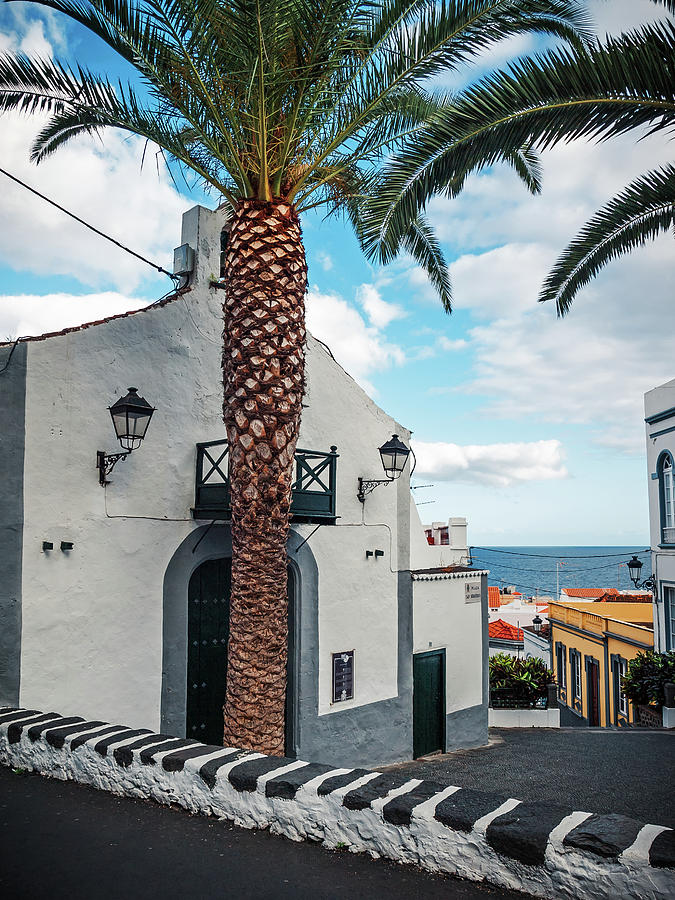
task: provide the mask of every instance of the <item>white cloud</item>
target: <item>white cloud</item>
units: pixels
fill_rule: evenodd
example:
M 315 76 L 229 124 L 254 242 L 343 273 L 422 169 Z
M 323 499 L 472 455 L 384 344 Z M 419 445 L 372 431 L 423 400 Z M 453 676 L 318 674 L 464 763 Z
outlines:
M 368 377 L 374 373 L 405 362 L 405 355 L 399 346 L 388 341 L 375 326 L 367 324 L 359 312 L 343 298 L 334 293 L 324 293 L 316 289 L 310 289 L 307 300 L 307 325 L 311 333 L 329 346 L 337 361 L 371 394 L 377 393 Z
M 328 252 L 324 251 L 320 251 L 316 253 L 316 258 L 322 267 L 324 271 L 328 272 L 332 270 L 334 265 L 333 260 L 331 256 Z
M 462 446 L 451 443 L 414 441 L 413 446 L 417 459 L 416 474 L 422 477 L 447 481 L 479 484 L 504 487 L 517 483 L 566 478 L 567 471 L 563 463 L 564 453 L 560 440 L 542 440 L 533 442 L 507 443 Z
M 29 162 L 30 146 L 48 118 L 3 113 L 0 131 L 0 157 L 4 168 L 50 198 L 150 260 L 170 269 L 172 248 L 179 243 L 181 214 L 190 203 L 175 190 L 160 164 L 160 176 L 155 167 L 155 148 L 147 146 L 145 170 L 141 171 L 144 141 L 113 130 L 105 131 L 102 141 L 92 138 L 76 138 L 38 166 Z M 5 225 L 0 234 L 0 260 L 15 269 L 42 275 L 70 275 L 89 287 L 99 288 L 110 285 L 122 291 L 134 291 L 153 271 L 146 265 L 108 243 L 22 187 L 1 176 L 0 215 Z M 50 17 L 25 19 L 15 15 L 16 29 L 0 38 L 0 47 L 49 56 L 54 42 L 59 40 L 59 30 Z
M 357 290 L 356 298 L 365 311 L 373 327 L 380 329 L 386 328 L 393 321 L 408 315 L 400 306 L 383 300 L 379 290 L 373 284 L 361 284 Z
M 465 192 L 454 202 L 440 197 L 432 202 L 431 217 L 445 240 L 452 242 L 459 256 L 451 265 L 455 309 L 467 309 L 482 323 L 469 330 L 474 357 L 473 376 L 463 388 L 485 398 L 483 414 L 516 422 L 526 420 L 589 425 L 593 442 L 629 453 L 643 453 L 642 396 L 645 391 L 673 376 L 675 348 L 672 308 L 675 285 L 672 237 L 665 236 L 610 264 L 576 298 L 570 315 L 558 321 L 553 306 L 536 303 L 542 282 L 561 250 L 590 216 L 634 177 L 672 158 L 672 147 L 658 134 L 637 144 L 635 134 L 601 146 L 577 141 L 544 154 L 545 189 L 540 197 L 529 196 L 511 173 L 501 168 L 469 179 Z
M 641 26 L 649 22 L 667 17 L 665 6 L 649 0 L 598 0 L 589 0 L 589 9 L 595 25 L 595 31 L 602 38 L 608 33 L 614 34 Z
M 576 300 L 571 312 L 564 320 L 556 319 L 554 307 L 534 303 L 540 280 L 533 274 L 528 308 L 512 304 L 507 291 L 504 314 L 470 330 L 475 355 L 474 376 L 464 388 L 488 398 L 483 411 L 487 415 L 516 420 L 528 417 L 546 421 L 589 425 L 596 442 L 630 453 L 643 452 L 642 398 L 645 391 L 673 376 L 675 353 L 675 332 L 673 328 L 672 299 L 675 294 L 672 239 L 667 236 L 637 251 L 633 256 L 612 263 Z M 466 272 L 467 301 L 488 290 L 489 269 L 479 255 L 473 259 L 473 271 Z M 508 245 L 500 250 L 517 260 L 519 247 Z M 547 248 L 539 248 L 542 258 L 548 255 Z
M 125 296 L 115 292 L 103 292 L 79 296 L 62 293 L 55 293 L 43 295 L 10 295 L 0 296 L 0 341 L 9 340 L 19 337 L 34 336 L 64 329 L 143 307 L 149 301 Z
M 445 351 L 453 352 L 463 350 L 467 348 L 469 344 L 465 339 L 451 339 L 445 336 L 441 335 L 436 342 L 439 348 Z

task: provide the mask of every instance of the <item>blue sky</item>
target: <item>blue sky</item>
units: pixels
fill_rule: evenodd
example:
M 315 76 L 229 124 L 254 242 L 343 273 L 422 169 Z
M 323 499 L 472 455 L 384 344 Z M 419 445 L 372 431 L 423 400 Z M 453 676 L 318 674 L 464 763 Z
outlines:
M 663 238 L 610 267 L 577 298 L 572 313 L 563 321 L 536 299 L 540 284 L 558 252 L 593 212 L 636 175 L 672 158 L 662 135 L 636 142 L 634 135 L 601 147 L 577 141 L 544 154 L 544 192 L 533 199 L 511 172 L 498 168 L 471 179 L 459 200 L 434 199 L 429 212 L 450 261 L 456 309 L 446 316 L 421 273 L 406 259 L 382 270 L 367 264 L 346 225 L 310 214 L 303 222 L 310 272 L 308 325 L 381 406 L 413 430 L 419 462 L 416 495 L 423 522 L 466 515 L 472 544 L 630 544 L 648 546 L 642 394 L 675 375 L 673 239 Z M 4 179 L 0 191 L 0 338 L 48 331 L 139 306 L 166 292 L 169 282 Z M 35 119 L 6 115 L 0 133 L 0 165 L 136 250 L 170 268 L 172 250 L 180 241 L 180 213 L 205 197 L 198 190 L 178 192 L 150 151 L 141 170 L 142 142 L 110 131 L 103 140 L 74 141 L 38 168 L 28 162 L 28 148 L 40 125 Z M 0 5 L 0 48 L 57 56 L 117 74 L 123 70 L 113 55 L 83 31 L 30 4 Z M 588 4 L 600 34 L 619 31 L 665 14 L 649 0 L 594 0 Z M 539 45 L 523 37 L 491 51 L 483 66 L 499 65 Z

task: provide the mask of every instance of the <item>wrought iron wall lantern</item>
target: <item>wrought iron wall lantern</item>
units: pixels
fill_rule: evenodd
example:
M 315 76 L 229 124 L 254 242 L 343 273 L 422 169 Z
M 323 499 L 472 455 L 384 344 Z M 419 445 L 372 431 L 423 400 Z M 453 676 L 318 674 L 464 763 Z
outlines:
M 543 621 L 537 614 L 532 621 L 533 628 L 535 633 L 538 634 L 541 632 Z
M 112 471 L 117 462 L 125 459 L 133 450 L 138 448 L 144 438 L 150 421 L 155 410 L 144 398 L 138 395 L 138 388 L 130 387 L 126 396 L 120 398 L 109 409 L 116 434 L 124 452 L 111 454 L 107 454 L 103 451 L 97 451 L 97 459 L 96 466 L 99 471 L 99 483 L 104 487 L 108 482 L 107 477 Z
M 400 477 L 404 470 L 409 456 L 412 452 L 414 464 L 410 474 L 412 475 L 416 462 L 414 452 L 401 441 L 398 435 L 394 434 L 391 439 L 378 448 L 386 479 L 366 479 L 359 476 L 357 498 L 364 504 L 366 495 L 370 493 L 380 485 L 388 484 Z
M 640 576 L 643 565 L 642 561 L 634 555 L 627 564 L 630 577 L 636 589 L 646 588 L 653 593 L 655 600 L 657 597 L 657 583 L 654 573 L 644 581 L 640 582 Z

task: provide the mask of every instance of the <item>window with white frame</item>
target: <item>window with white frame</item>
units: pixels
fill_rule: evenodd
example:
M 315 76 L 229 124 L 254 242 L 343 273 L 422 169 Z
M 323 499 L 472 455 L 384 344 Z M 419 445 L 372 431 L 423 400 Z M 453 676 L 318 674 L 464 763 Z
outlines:
M 675 528 L 675 482 L 672 456 L 665 454 L 661 467 L 662 500 L 663 506 L 662 512 L 664 529 L 670 529 Z
M 664 605 L 666 612 L 666 625 L 667 629 L 666 638 L 666 650 L 675 650 L 675 587 L 667 586 L 663 586 L 663 593 Z
M 618 689 L 618 710 L 621 715 L 628 717 L 628 699 L 622 689 L 622 678 L 626 675 L 627 669 L 627 661 L 622 658 L 617 661 Z
M 575 651 L 570 652 L 570 662 L 572 689 L 574 699 L 581 699 L 582 686 L 581 665 L 581 660 L 580 655 Z
M 558 685 L 559 689 L 564 689 L 566 686 L 566 657 L 565 646 L 558 642 L 556 649 L 556 664 Z

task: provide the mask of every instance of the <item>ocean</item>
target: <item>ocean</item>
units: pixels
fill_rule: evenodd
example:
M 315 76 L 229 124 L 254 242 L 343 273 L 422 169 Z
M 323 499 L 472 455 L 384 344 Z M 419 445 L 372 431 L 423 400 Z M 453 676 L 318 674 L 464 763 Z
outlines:
M 651 573 L 650 554 L 645 545 L 628 547 L 606 546 L 567 546 L 545 547 L 539 546 L 470 548 L 474 567 L 489 569 L 488 584 L 502 587 L 512 585 L 528 597 L 538 594 L 556 596 L 556 577 L 560 587 L 614 588 L 634 590 L 626 564 L 635 553 L 643 563 L 640 580 L 648 578 Z

